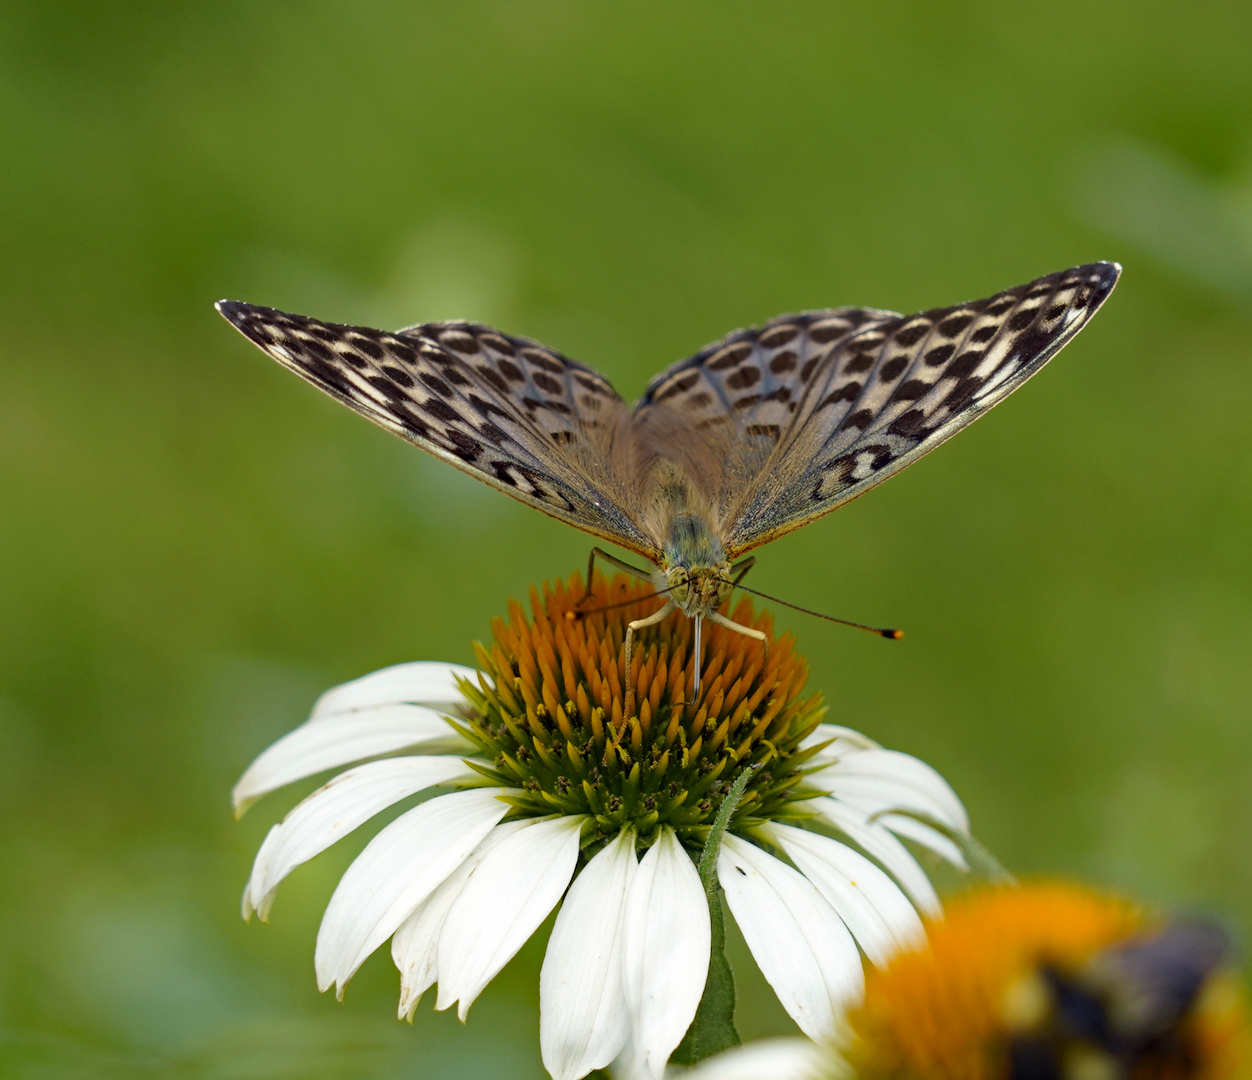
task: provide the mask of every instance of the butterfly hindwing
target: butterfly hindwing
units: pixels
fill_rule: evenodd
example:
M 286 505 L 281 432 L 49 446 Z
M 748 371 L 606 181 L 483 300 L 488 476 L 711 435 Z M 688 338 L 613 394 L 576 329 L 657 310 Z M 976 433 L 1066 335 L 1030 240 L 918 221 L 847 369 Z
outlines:
M 806 389 L 806 396 L 773 453 L 730 514 L 723 536 L 728 553 L 738 554 L 796 528 L 842 505 L 926 454 L 1010 394 L 1046 364 L 1087 322 L 1111 292 L 1121 271 L 1115 263 L 1096 263 L 1052 274 L 985 299 L 880 322 L 842 339 Z
M 657 549 L 610 493 L 617 483 L 609 473 L 611 458 L 604 448 L 627 409 L 611 385 L 598 373 L 532 341 L 466 322 L 426 324 L 394 333 L 332 323 L 238 302 L 222 301 L 217 308 L 241 332 L 281 364 L 385 428 L 514 497 L 585 530 L 653 558 Z
M 759 327 L 737 330 L 656 376 L 649 384 L 632 417 L 632 427 L 639 436 L 646 431 L 653 414 L 660 410 L 675 414 L 717 448 L 719 464 L 714 490 L 706 492 L 714 508 L 734 505 L 762 469 L 785 432 L 791 429 L 808 387 L 820 378 L 832 353 L 848 336 L 897 317 L 896 313 L 858 306 L 782 315 Z

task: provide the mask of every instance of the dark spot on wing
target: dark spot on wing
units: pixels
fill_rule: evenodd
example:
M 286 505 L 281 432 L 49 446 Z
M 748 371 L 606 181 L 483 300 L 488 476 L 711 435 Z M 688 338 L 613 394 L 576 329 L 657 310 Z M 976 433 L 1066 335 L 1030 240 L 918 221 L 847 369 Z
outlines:
M 479 344 L 472 335 L 461 329 L 443 331 L 439 336 L 442 343 L 458 352 L 466 354 L 472 354 L 479 351 Z
M 915 436 L 925 420 L 926 413 L 922 410 L 915 408 L 904 413 L 895 420 L 888 429 L 891 434 L 909 437 Z
M 769 364 L 770 371 L 775 374 L 782 374 L 793 370 L 798 362 L 798 358 L 795 352 L 788 350 L 780 353 L 773 357 Z
M 916 343 L 930 331 L 930 324 L 925 321 L 919 321 L 910 324 L 895 333 L 894 340 L 902 346 L 908 347 Z
M 432 397 L 423 402 L 420 406 L 424 412 L 436 419 L 446 422 L 456 421 L 460 419 L 459 414 L 445 402 L 436 397 Z
M 560 382 L 547 373 L 541 371 L 534 374 L 533 378 L 534 384 L 547 393 L 554 395 L 559 395 L 564 392 L 564 388 Z
M 851 402 L 856 400 L 862 390 L 862 383 L 852 381 L 845 384 L 839 389 L 831 393 L 819 404 L 818 408 L 824 408 L 842 402 Z
M 973 320 L 973 316 L 969 314 L 959 314 L 946 319 L 938 325 L 938 330 L 943 336 L 950 338 L 955 337 L 965 330 Z
M 727 347 L 716 354 L 705 364 L 710 370 L 723 370 L 738 364 L 752 352 L 752 345 L 742 342 Z
M 982 362 L 985 357 L 986 353 L 982 351 L 969 351 L 958 356 L 943 372 L 944 377 L 961 378 L 973 372 Z
M 879 376 L 882 381 L 887 382 L 893 382 L 904 370 L 908 365 L 911 358 L 905 355 L 894 357 L 894 358 L 884 364 L 880 371 Z
M 758 368 L 751 366 L 746 366 L 734 372 L 726 378 L 726 386 L 733 390 L 745 389 L 752 386 L 760 380 L 761 374 Z
M 1037 308 L 1031 308 L 1016 312 L 1008 321 L 1007 326 L 1010 331 L 1019 331 L 1024 329 L 1034 321 L 1037 314 Z
M 564 373 L 565 369 L 564 365 L 542 350 L 535 348 L 523 348 L 522 353 L 523 357 L 535 366 L 550 373 Z
M 483 365 L 476 369 L 481 377 L 500 393 L 506 393 L 508 390 L 508 384 L 499 372 L 489 366 Z
M 383 348 L 375 341 L 357 334 L 347 336 L 346 340 L 354 347 L 367 354 L 373 359 L 378 360 L 382 359 L 384 352 Z
M 771 329 L 762 334 L 759 339 L 760 344 L 765 348 L 772 349 L 782 346 L 796 337 L 799 331 L 797 326 L 790 324 L 786 324 Z
M 476 461 L 483 449 L 482 444 L 461 430 L 455 428 L 451 428 L 446 431 L 445 436 L 453 445 L 452 450 L 454 454 L 468 463 L 472 463 Z
M 491 333 L 486 333 L 481 335 L 480 339 L 482 343 L 495 350 L 509 356 L 515 355 L 515 350 L 512 343 L 500 335 Z
M 653 397 L 654 402 L 662 402 L 688 390 L 700 379 L 700 371 L 694 370 L 683 374 L 669 384 Z

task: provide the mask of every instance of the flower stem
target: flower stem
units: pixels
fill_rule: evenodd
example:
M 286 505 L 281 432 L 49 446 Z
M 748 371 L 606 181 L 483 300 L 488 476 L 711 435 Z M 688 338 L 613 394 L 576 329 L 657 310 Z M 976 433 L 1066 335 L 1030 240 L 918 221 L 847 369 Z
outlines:
M 692 1065 L 720 1051 L 738 1045 L 741 1040 L 734 1023 L 735 995 L 734 977 L 725 951 L 725 918 L 716 869 L 721 840 L 753 774 L 761 766 L 749 764 L 737 777 L 723 800 L 708 834 L 697 866 L 710 910 L 711 950 L 707 981 L 695 1018 L 670 1060 L 677 1064 Z

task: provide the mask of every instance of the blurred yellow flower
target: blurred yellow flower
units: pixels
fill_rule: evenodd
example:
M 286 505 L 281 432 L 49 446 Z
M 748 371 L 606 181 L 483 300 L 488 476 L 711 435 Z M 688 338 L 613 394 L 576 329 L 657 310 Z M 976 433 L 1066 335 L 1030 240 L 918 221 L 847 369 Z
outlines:
M 820 1047 L 794 1039 L 731 1051 L 692 1070 L 688 1080 L 731 1080 L 752 1076 L 777 1080 L 813 1080 L 822 1076 L 864 1080 L 1245 1080 L 1252 1075 L 1252 1040 L 1243 992 L 1228 967 L 1228 941 L 1216 924 L 1197 920 L 1160 921 L 1128 902 L 1076 884 L 1040 883 L 978 890 L 950 903 L 944 918 L 929 923 L 926 947 L 898 955 L 887 967 L 868 974 L 864 1003 L 846 1013 L 839 1043 Z

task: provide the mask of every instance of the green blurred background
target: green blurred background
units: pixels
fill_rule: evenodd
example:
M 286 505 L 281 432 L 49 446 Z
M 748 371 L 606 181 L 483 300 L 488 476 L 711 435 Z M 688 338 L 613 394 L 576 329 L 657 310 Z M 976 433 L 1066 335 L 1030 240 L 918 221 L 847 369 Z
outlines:
M 329 685 L 407 658 L 462 660 L 510 595 L 584 565 L 589 540 L 410 449 L 271 364 L 212 311 L 223 296 L 381 326 L 466 315 L 537 337 L 602 369 L 632 398 L 655 371 L 732 328 L 805 307 L 860 303 L 906 310 L 951 303 L 1099 257 L 1122 260 L 1127 272 L 1104 311 L 1048 371 L 988 419 L 868 498 L 764 550 L 756 586 L 839 615 L 908 628 L 899 646 L 779 610 L 806 650 L 833 717 L 936 764 L 968 802 L 978 835 L 1017 871 L 1080 873 L 1168 904 L 1201 904 L 1252 930 L 1252 565 L 1252 357 L 1252 7 L 1245 3 L 630 3 L 58 3 L 12 0 L 0 10 L 0 969 L 0 1076 L 538 1078 L 537 977 L 543 940 L 532 942 L 474 1006 L 467 1028 L 424 1004 L 412 1029 L 393 1021 L 397 979 L 385 951 L 367 963 L 342 1006 L 315 992 L 311 950 L 321 910 L 361 836 L 293 875 L 267 929 L 238 920 L 238 897 L 256 845 L 298 793 L 275 795 L 234 824 L 227 793 L 240 771 Z M 793 1030 L 739 949 L 744 1034 Z

